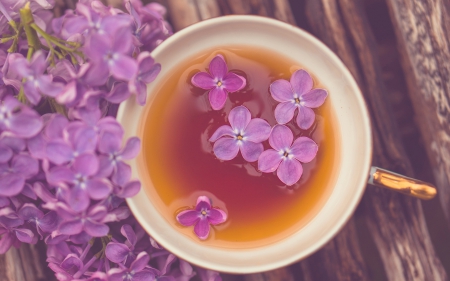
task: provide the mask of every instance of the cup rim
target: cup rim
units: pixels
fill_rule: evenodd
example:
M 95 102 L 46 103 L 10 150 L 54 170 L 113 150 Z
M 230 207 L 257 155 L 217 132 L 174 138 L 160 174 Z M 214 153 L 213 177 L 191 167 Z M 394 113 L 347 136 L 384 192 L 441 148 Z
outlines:
M 355 184 L 359 188 L 352 196 L 351 202 L 345 210 L 340 218 L 327 233 L 323 235 L 318 239 L 307 249 L 282 260 L 277 260 L 259 265 L 255 266 L 241 267 L 237 268 L 227 265 L 215 263 L 191 257 L 186 257 L 177 247 L 167 243 L 162 237 L 163 235 L 153 232 L 144 216 L 143 212 L 137 206 L 132 198 L 127 198 L 126 200 L 129 207 L 136 219 L 146 231 L 164 248 L 175 255 L 189 262 L 198 266 L 222 272 L 237 274 L 253 273 L 271 270 L 286 266 L 307 257 L 317 251 L 332 239 L 345 225 L 351 217 L 362 197 L 367 183 L 367 177 L 371 165 L 373 152 L 372 145 L 372 128 L 367 105 L 359 88 L 355 80 L 348 69 L 335 53 L 329 49 L 326 45 L 309 33 L 296 26 L 270 18 L 256 15 L 229 15 L 209 19 L 195 23 L 175 33 L 164 41 L 151 52 L 152 58 L 159 53 L 168 45 L 176 43 L 179 37 L 183 37 L 198 29 L 211 24 L 226 24 L 231 21 L 249 21 L 253 23 L 260 23 L 269 24 L 283 29 L 287 29 L 308 40 L 313 44 L 337 66 L 341 69 L 346 79 L 355 91 L 354 95 L 363 114 L 362 115 L 367 141 L 364 146 L 367 156 L 362 169 L 368 172 L 362 176 L 361 174 Z M 117 119 L 120 123 L 125 113 L 124 110 L 126 101 L 119 106 L 117 115 Z

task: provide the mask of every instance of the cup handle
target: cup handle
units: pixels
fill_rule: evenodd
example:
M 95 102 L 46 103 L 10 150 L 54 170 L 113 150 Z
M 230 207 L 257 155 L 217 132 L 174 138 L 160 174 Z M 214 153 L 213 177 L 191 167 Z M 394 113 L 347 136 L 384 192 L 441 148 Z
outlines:
M 370 170 L 369 178 L 368 183 L 373 185 L 383 187 L 414 197 L 421 199 L 428 200 L 434 198 L 437 193 L 436 188 L 432 184 L 404 176 L 384 169 L 378 167 L 372 166 Z

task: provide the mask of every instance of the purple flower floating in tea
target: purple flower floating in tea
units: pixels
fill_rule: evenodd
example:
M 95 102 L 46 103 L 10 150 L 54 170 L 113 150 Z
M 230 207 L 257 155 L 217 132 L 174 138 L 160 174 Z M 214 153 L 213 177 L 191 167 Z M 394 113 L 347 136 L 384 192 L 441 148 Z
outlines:
M 206 240 L 210 232 L 210 225 L 216 225 L 225 222 L 227 218 L 227 214 L 223 211 L 217 208 L 212 207 L 211 203 L 209 198 L 205 196 L 199 196 L 196 205 L 195 209 L 181 211 L 176 217 L 177 221 L 184 226 L 190 226 L 195 225 L 194 230 L 195 234 L 202 240 Z
M 191 80 L 192 84 L 198 87 L 209 91 L 209 100 L 211 105 L 214 110 L 221 110 L 224 106 L 229 92 L 235 92 L 240 90 L 246 86 L 246 79 L 243 77 L 231 72 L 228 72 L 228 67 L 222 55 L 216 55 L 211 61 L 209 65 L 209 73 L 205 72 L 199 72 L 194 75 Z
M 210 141 L 215 142 L 213 149 L 215 156 L 222 160 L 230 160 L 236 157 L 240 149 L 240 151 L 244 159 L 249 162 L 253 162 L 257 160 L 259 156 L 264 150 L 262 142 L 268 139 L 271 131 L 271 126 L 265 120 L 258 118 L 251 119 L 251 112 L 244 106 L 237 106 L 231 110 L 228 117 L 231 127 L 227 125 L 223 125 L 216 130 L 209 140 Z
M 312 108 L 317 108 L 323 104 L 328 94 L 326 90 L 322 89 L 312 89 L 313 85 L 313 81 L 309 73 L 304 70 L 298 70 L 294 72 L 289 81 L 282 79 L 274 81 L 270 86 L 270 93 L 275 100 L 280 102 L 275 109 L 275 118 L 279 124 L 285 124 L 292 119 L 297 108 L 299 112 L 296 119 L 296 122 L 300 129 L 309 129 L 315 121 L 315 114 Z
M 277 125 L 273 127 L 269 140 L 269 143 L 272 148 L 265 151 L 259 156 L 258 163 L 258 169 L 265 173 L 270 173 L 277 170 L 277 175 L 280 180 L 287 185 L 290 186 L 296 183 L 302 175 L 303 169 L 300 162 L 307 163 L 314 159 L 318 150 L 318 145 L 311 139 L 307 137 L 299 137 L 293 143 L 293 134 L 291 130 L 284 125 Z

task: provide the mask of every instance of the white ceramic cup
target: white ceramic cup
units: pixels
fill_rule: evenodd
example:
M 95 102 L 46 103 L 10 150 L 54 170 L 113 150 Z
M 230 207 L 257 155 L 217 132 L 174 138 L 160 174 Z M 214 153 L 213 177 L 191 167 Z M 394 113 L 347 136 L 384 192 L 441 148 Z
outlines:
M 153 90 L 160 80 L 181 62 L 203 51 L 222 46 L 239 45 L 268 49 L 291 59 L 294 64 L 303 65 L 314 77 L 320 77 L 321 84 L 329 91 L 329 99 L 337 120 L 340 155 L 339 164 L 336 168 L 338 174 L 336 183 L 327 201 L 314 218 L 305 226 L 290 236 L 280 241 L 259 248 L 241 249 L 227 249 L 208 246 L 192 239 L 177 231 L 158 211 L 143 189 L 134 197 L 126 200 L 134 215 L 146 231 L 162 246 L 177 256 L 193 264 L 222 272 L 237 273 L 249 273 L 267 271 L 284 266 L 304 258 L 317 250 L 334 237 L 352 215 L 363 194 L 371 167 L 372 144 L 371 127 L 369 116 L 363 97 L 353 77 L 339 58 L 322 43 L 311 35 L 296 27 L 276 20 L 257 16 L 225 16 L 204 21 L 190 26 L 174 34 L 152 52 L 154 59 L 162 65 L 162 70 L 158 78 L 148 86 L 148 99 L 156 94 Z M 120 106 L 117 118 L 125 130 L 125 137 L 139 136 L 139 124 L 146 110 L 132 98 Z M 130 161 L 134 178 L 142 178 L 137 167 L 137 161 Z

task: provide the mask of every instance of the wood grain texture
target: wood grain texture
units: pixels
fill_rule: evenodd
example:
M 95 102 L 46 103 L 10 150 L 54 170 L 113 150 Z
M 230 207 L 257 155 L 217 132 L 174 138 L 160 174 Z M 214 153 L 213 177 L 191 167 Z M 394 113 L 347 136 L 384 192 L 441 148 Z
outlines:
M 385 95 L 387 94 L 383 81 L 377 55 L 376 44 L 369 26 L 364 12 L 360 6 L 361 2 L 354 0 L 311 0 L 309 4 L 309 22 L 316 34 L 336 52 L 343 59 L 358 82 L 366 99 L 373 120 L 374 163 L 381 166 L 412 176 L 412 169 L 400 141 L 395 124 L 390 112 L 390 105 Z M 446 280 L 447 276 L 433 249 L 425 223 L 420 202 L 392 192 L 369 186 L 362 202 L 365 206 L 368 225 L 383 261 L 386 274 L 389 280 Z M 326 18 L 327 23 L 323 23 L 324 18 L 314 16 L 317 8 L 322 9 L 322 14 L 331 15 L 331 19 Z M 346 44 L 343 40 L 350 40 Z M 348 60 L 355 60 L 349 64 Z
M 298 267 L 302 272 L 304 281 L 327 280 L 331 281 L 336 280 L 353 280 L 357 281 L 370 280 L 368 275 L 367 268 L 360 249 L 354 221 L 352 218 L 333 240 L 327 244 L 320 250 L 305 260 L 298 263 Z
M 245 281 L 295 281 L 294 275 L 292 273 L 290 268 L 289 267 L 286 267 L 267 272 L 245 275 L 244 278 Z
M 216 0 L 221 9 L 224 15 L 233 14 L 249 14 L 265 16 L 270 17 L 295 25 L 295 19 L 291 10 L 288 0 L 251 0 L 247 1 L 237 0 Z
M 220 8 L 215 0 L 168 0 L 168 7 L 170 12 L 172 24 L 175 32 L 183 28 L 199 21 L 214 17 L 220 16 Z
M 450 94 L 450 36 L 450 5 L 449 1 L 433 0 L 387 0 L 390 13 L 395 29 L 399 51 L 408 87 L 408 92 L 411 98 L 418 119 L 418 123 L 432 167 L 438 191 L 438 195 L 445 214 L 450 224 Z

